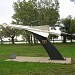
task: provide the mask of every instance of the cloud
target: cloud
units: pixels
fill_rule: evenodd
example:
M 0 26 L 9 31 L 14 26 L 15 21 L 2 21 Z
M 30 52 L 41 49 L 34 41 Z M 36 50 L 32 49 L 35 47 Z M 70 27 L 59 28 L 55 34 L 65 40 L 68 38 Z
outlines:
M 14 1 L 18 1 L 16 0 L 0 0 L 0 25 L 2 23 L 6 23 L 4 22 L 9 23 L 11 20 L 11 16 L 13 15 L 14 11 L 12 6 Z
M 75 4 L 72 2 L 69 1 L 71 0 L 59 0 L 60 4 L 60 10 L 59 8 L 60 13 L 59 11 L 60 17 L 61 18 L 65 18 L 69 15 L 72 15 L 72 17 L 75 17 L 75 13 L 74 12 L 75 8 Z

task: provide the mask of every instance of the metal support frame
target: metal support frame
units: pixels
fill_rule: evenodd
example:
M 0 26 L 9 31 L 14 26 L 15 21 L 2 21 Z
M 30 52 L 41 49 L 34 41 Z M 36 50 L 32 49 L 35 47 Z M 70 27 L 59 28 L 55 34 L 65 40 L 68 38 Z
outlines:
M 34 33 L 32 33 L 40 42 L 48 54 L 51 60 L 64 60 L 64 59 L 57 49 L 53 46 L 47 38 Z

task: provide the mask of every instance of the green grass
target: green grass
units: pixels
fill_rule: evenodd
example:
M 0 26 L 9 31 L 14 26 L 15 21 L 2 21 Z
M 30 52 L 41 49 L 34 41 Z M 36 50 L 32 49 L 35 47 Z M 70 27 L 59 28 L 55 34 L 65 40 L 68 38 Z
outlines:
M 75 43 L 69 43 L 65 44 L 55 44 L 55 48 L 56 46 L 59 51 L 60 52 L 62 52 L 60 53 L 64 56 L 62 57 L 68 57 L 75 58 Z
M 0 61 L 0 75 L 74 75 L 75 69 L 74 71 L 75 68 L 74 67 L 75 65 L 73 64 L 65 65 L 67 64 L 53 64 L 49 63 L 51 64 L 39 63 L 31 63 L 17 62 L 10 62 Z
M 70 64 L 57 64 L 47 63 L 49 64 L 45 63 L 31 63 L 19 62 L 5 61 L 3 60 L 8 59 L 11 54 L 16 54 L 18 56 L 29 56 L 34 57 L 32 56 L 37 57 L 35 56 L 42 57 L 46 57 L 48 56 L 44 49 L 41 45 L 37 45 L 33 46 L 35 45 L 30 46 L 30 45 L 21 44 L 19 45 L 20 44 L 14 45 L 0 45 L 0 75 L 74 75 L 75 73 L 75 43 L 69 43 L 67 44 L 54 44 L 61 53 L 63 56 L 64 57 L 71 57 L 72 59 L 72 63 Z
M 19 56 L 29 56 L 38 57 L 36 56 L 41 57 L 47 57 L 48 56 L 46 52 L 42 46 L 40 45 L 31 45 L 19 44 L 13 45 L 9 44 L 7 45 L 0 45 L 0 58 L 8 58 L 11 54 L 15 54 Z M 54 44 L 56 48 L 57 46 L 57 48 L 59 51 L 63 56 L 64 57 L 68 57 L 75 58 L 75 43 L 70 43 L 66 44 Z
M 36 57 L 37 56 L 39 57 L 42 56 L 40 57 L 44 56 L 48 56 L 43 47 L 40 45 L 33 46 L 29 45 L 22 44 L 16 45 L 18 44 L 14 45 L 10 45 L 12 44 L 8 45 L 0 45 L 0 58 L 7 58 L 8 57 L 12 54 L 16 54 L 18 56 L 31 56 Z

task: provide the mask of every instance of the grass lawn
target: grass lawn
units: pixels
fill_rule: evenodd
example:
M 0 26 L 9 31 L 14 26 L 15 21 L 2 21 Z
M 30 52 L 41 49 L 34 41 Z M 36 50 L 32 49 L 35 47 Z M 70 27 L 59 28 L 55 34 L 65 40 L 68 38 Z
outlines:
M 72 64 L 57 64 L 47 63 L 49 64 L 45 63 L 33 63 L 19 62 L 5 61 L 3 60 L 8 59 L 11 54 L 16 54 L 18 56 L 24 56 L 39 57 L 46 57 L 48 56 L 44 49 L 41 45 L 34 45 L 30 46 L 30 45 L 21 44 L 11 45 L 12 44 L 8 45 L 0 45 L 0 75 L 75 75 L 75 43 L 69 43 L 67 44 L 54 44 L 61 53 L 63 56 L 64 57 L 71 57 L 72 59 Z

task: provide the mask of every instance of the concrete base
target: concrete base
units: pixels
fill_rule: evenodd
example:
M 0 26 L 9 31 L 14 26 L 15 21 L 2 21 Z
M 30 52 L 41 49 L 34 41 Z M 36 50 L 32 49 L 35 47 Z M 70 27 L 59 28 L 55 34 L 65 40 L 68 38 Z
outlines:
M 49 57 L 28 57 L 18 56 L 14 59 L 8 59 L 5 61 L 11 61 L 24 62 L 34 62 L 47 63 L 58 63 L 67 64 L 71 64 L 71 58 L 65 58 L 65 60 L 49 60 Z

